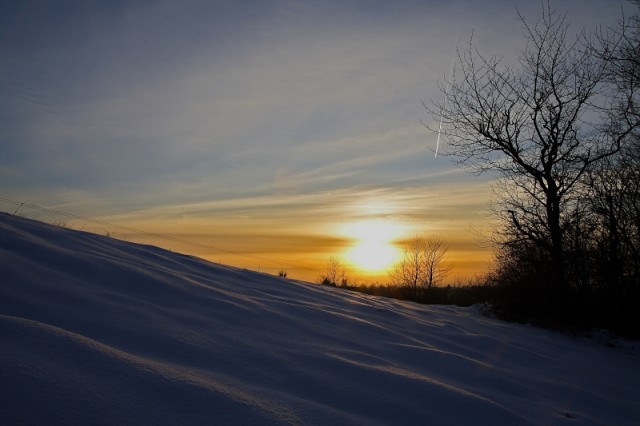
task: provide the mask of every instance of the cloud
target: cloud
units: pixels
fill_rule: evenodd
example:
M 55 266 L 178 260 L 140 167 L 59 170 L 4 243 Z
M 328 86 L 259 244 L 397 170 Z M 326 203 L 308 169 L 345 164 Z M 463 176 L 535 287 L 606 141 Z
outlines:
M 487 180 L 478 181 L 453 167 L 446 157 L 432 158 L 436 138 L 422 127 L 419 120 L 430 121 L 420 103 L 440 96 L 436 85 L 448 72 L 457 33 L 462 48 L 473 28 L 476 45 L 490 54 L 513 56 L 522 45 L 521 27 L 515 18 L 515 5 L 527 16 L 536 16 L 539 5 L 510 0 L 441 2 L 409 1 L 380 2 L 228 1 L 85 2 L 61 7 L 44 2 L 11 3 L 2 13 L 0 71 L 0 151 L 0 192 L 15 198 L 169 232 L 194 232 L 196 226 L 232 229 L 241 239 L 250 232 L 268 239 L 280 235 L 328 236 L 338 223 L 371 215 L 366 206 L 377 205 L 378 213 L 411 224 L 416 230 L 454 233 L 479 220 L 489 188 Z M 573 0 L 565 6 L 578 16 L 577 23 L 618 18 L 608 1 L 591 0 L 588 6 Z

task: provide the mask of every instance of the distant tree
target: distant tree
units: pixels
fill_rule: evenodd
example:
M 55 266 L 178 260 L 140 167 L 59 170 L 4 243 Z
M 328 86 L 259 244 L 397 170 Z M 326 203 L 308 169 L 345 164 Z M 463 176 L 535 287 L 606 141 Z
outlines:
M 331 256 L 328 261 L 326 267 L 325 273 L 321 277 L 320 282 L 325 285 L 336 286 L 340 285 L 345 286 L 348 284 L 348 275 L 345 268 L 339 258 L 335 256 Z
M 445 262 L 444 258 L 448 250 L 448 246 L 441 237 L 434 237 L 426 240 L 426 249 L 424 255 L 425 279 L 425 286 L 429 289 L 436 285 L 441 284 L 450 270 L 450 266 Z
M 414 295 L 417 296 L 419 289 L 429 289 L 438 284 L 445 278 L 449 270 L 444 258 L 448 250 L 448 246 L 441 237 L 427 238 L 416 236 L 407 243 L 403 256 L 394 266 L 390 274 L 390 278 L 392 283 L 410 288 Z
M 423 238 L 416 237 L 409 241 L 405 248 L 403 256 L 394 266 L 390 274 L 390 278 L 393 284 L 407 287 L 411 289 L 414 296 L 417 295 L 417 290 L 424 281 L 424 271 L 422 267 L 422 254 L 425 247 L 425 243 Z

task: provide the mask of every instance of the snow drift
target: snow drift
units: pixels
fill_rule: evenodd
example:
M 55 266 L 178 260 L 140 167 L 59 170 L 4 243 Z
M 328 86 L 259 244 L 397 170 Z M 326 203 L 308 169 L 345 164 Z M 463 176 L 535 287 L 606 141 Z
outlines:
M 227 267 L 156 248 L 56 227 L 0 213 L 0 424 L 261 424 L 431 424 L 435 425 L 606 424 L 636 424 L 640 416 L 640 358 L 623 351 L 529 327 L 505 323 L 481 316 L 472 308 L 426 306 L 374 297 Z

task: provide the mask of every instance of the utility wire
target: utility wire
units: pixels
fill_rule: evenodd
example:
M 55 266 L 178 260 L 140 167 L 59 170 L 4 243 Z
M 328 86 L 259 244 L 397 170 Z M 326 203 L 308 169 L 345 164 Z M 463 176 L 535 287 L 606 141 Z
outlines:
M 17 201 L 0 196 L 0 201 L 2 201 L 18 206 L 18 209 L 25 207 L 74 219 L 110 227 L 121 230 L 141 235 L 149 236 L 197 247 L 209 249 L 222 253 L 229 254 L 261 261 L 281 266 L 317 272 L 320 270 L 316 268 L 305 267 L 282 261 L 261 256 L 253 255 L 241 252 L 225 249 L 207 244 L 194 242 L 184 239 L 147 231 L 131 227 L 120 225 L 105 221 L 91 218 L 71 213 L 45 207 L 30 203 Z

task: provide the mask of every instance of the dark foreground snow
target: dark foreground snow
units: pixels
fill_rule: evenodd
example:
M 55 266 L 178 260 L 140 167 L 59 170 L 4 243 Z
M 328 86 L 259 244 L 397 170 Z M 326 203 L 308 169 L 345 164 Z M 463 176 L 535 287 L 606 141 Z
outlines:
M 37 424 L 97 424 L 210 425 L 321 424 L 530 425 L 573 424 L 631 425 L 640 423 L 640 357 L 585 340 L 573 339 L 551 332 L 485 318 L 471 308 L 423 306 L 353 293 L 226 267 L 149 246 L 137 245 L 86 233 L 62 229 L 0 213 L 0 425 Z

